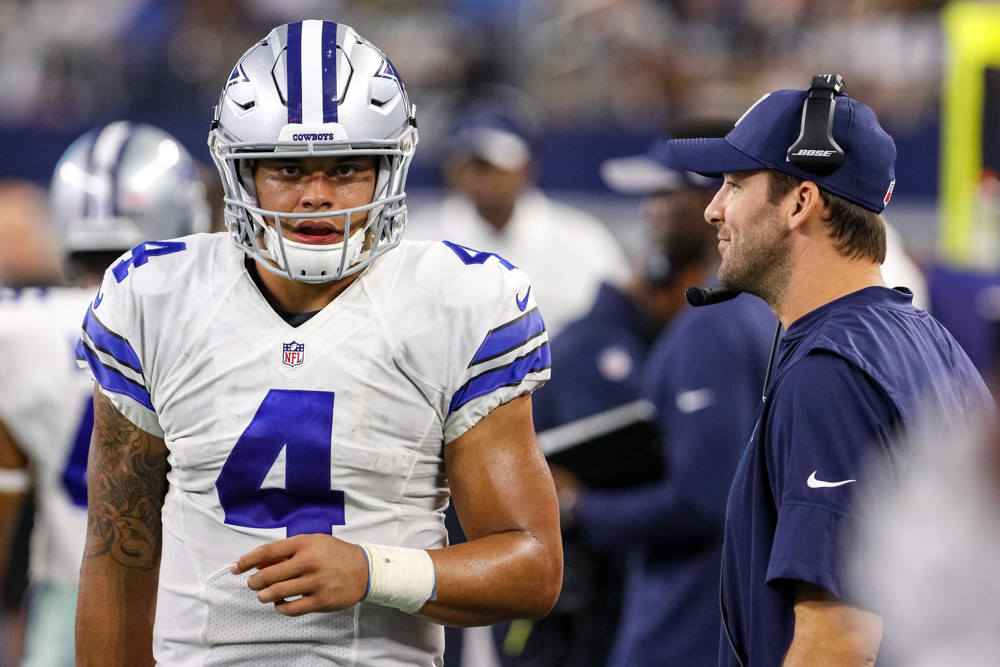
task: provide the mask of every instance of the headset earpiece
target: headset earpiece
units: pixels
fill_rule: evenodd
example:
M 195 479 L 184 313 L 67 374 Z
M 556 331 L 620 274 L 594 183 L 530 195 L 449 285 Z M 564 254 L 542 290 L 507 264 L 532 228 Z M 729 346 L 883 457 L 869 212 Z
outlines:
M 787 160 L 800 169 L 821 175 L 832 173 L 843 164 L 846 156 L 843 150 L 834 139 L 832 129 L 837 95 L 843 94 L 844 81 L 841 75 L 835 74 L 814 75 L 803 108 L 800 136 L 787 151 Z

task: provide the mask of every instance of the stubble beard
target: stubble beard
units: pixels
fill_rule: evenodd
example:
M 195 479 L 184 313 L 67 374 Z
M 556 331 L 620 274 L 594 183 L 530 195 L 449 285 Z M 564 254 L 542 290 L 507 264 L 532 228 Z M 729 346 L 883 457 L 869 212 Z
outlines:
M 719 267 L 718 275 L 721 285 L 758 296 L 772 306 L 777 304 L 788 285 L 791 273 L 790 230 L 778 226 L 773 218 L 768 218 L 764 209 L 747 222 L 745 229 L 756 228 L 761 230 L 751 238 L 743 236 L 739 244 L 731 243 Z

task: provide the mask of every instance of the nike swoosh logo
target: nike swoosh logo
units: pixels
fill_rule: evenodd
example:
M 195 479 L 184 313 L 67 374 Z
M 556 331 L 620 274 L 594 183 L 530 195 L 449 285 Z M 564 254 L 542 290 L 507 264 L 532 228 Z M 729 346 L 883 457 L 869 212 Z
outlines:
M 531 291 L 530 285 L 523 299 L 516 295 L 515 294 L 515 298 L 517 305 L 521 311 L 525 310 L 527 306 L 529 296 Z
M 829 488 L 838 487 L 850 483 L 857 481 L 852 479 L 835 482 L 830 482 L 817 479 L 815 474 L 819 471 L 814 471 L 807 480 L 808 487 L 813 488 Z
M 689 390 L 678 392 L 675 397 L 675 402 L 677 409 L 684 413 L 692 413 L 710 406 L 715 400 L 714 393 L 711 388 L 701 388 L 699 389 Z
M 99 286 L 97 294 L 93 302 L 93 308 L 96 309 L 101 303 L 104 297 L 102 292 L 103 282 Z

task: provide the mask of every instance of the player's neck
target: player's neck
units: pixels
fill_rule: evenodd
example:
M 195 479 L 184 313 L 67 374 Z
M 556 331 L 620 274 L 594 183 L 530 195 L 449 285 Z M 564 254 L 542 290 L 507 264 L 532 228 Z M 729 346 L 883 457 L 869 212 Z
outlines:
M 322 310 L 357 279 L 363 271 L 338 280 L 319 283 L 309 283 L 291 280 L 256 266 L 256 261 L 247 263 L 247 268 L 268 304 L 275 310 L 282 313 L 304 313 Z

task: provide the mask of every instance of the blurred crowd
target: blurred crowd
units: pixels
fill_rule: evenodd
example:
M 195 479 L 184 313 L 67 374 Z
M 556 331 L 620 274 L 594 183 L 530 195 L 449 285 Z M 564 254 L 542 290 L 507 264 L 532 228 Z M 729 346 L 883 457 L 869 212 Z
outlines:
M 0 3 L 0 84 L 7 93 L 0 100 L 0 125 L 10 127 L 81 126 L 152 109 L 162 112 L 204 110 L 215 104 L 220 84 L 246 44 L 262 37 L 275 24 L 310 16 L 348 23 L 383 48 L 398 67 L 427 123 L 422 132 L 429 141 L 463 91 L 480 82 L 502 82 L 521 86 L 540 101 L 558 126 L 605 123 L 661 130 L 673 117 L 711 113 L 726 117 L 745 108 L 763 90 L 802 85 L 802 73 L 835 69 L 847 79 L 853 95 L 882 111 L 889 125 L 920 123 L 937 114 L 940 83 L 939 0 L 856 0 L 834 3 L 807 0 L 213 0 L 5 0 Z

